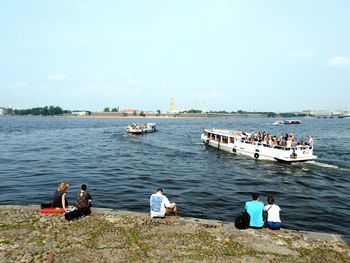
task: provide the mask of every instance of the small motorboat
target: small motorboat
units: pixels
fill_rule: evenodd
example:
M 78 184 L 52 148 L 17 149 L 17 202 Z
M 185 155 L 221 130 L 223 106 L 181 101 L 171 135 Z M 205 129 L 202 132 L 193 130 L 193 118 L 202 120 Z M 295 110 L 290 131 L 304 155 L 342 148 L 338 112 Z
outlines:
M 293 124 L 302 124 L 301 120 L 280 120 L 273 123 L 275 125 L 279 125 L 286 124 L 286 125 Z
M 140 124 L 134 123 L 127 126 L 127 132 L 131 134 L 136 134 L 151 133 L 156 131 L 156 123 L 150 123 Z

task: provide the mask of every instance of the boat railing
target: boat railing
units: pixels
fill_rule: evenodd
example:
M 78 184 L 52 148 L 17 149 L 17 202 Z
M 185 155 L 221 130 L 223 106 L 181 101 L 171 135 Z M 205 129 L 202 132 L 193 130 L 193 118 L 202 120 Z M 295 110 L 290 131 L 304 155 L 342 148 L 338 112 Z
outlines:
M 283 146 L 275 145 L 277 146 L 273 146 L 273 148 L 279 149 L 287 151 L 294 150 L 311 150 L 312 148 L 311 146 L 307 145 L 301 146 L 303 145 L 291 146 L 292 147 Z
M 268 143 L 264 142 L 259 142 L 249 141 L 242 139 L 241 142 L 244 143 L 249 144 L 266 147 L 269 148 L 274 148 L 276 149 L 288 151 L 293 150 L 311 150 L 312 148 L 312 146 L 308 145 L 298 145 L 294 146 L 276 145 L 269 145 Z

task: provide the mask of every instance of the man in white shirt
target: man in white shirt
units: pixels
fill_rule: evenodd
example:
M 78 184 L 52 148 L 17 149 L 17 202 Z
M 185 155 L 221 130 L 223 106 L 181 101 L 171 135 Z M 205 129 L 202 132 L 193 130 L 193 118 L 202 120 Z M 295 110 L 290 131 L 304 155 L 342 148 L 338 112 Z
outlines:
M 275 204 L 274 203 L 274 198 L 273 196 L 269 196 L 267 200 L 268 204 L 264 207 L 264 211 L 266 211 L 268 215 L 267 220 L 265 223 L 266 227 L 273 230 L 279 230 L 282 226 L 281 220 L 280 217 L 280 212 L 281 210 L 279 206 Z
M 175 217 L 177 214 L 177 210 L 176 203 L 170 203 L 168 199 L 164 194 L 164 190 L 160 188 L 156 190 L 156 193 L 151 195 L 150 200 L 150 213 L 152 218 L 163 218 L 166 216 L 164 215 L 169 215 L 172 210 Z

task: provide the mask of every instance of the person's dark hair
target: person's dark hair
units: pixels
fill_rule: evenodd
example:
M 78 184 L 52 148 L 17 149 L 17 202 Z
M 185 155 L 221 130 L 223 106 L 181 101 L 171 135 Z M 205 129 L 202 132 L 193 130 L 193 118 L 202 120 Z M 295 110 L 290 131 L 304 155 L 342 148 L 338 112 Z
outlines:
M 84 183 L 83 185 L 82 183 L 81 188 L 83 191 L 86 191 L 87 187 Z
M 162 188 L 159 188 L 155 191 L 158 192 L 162 192 L 163 193 L 164 192 Z
M 268 196 L 268 199 L 267 200 L 268 204 L 272 205 L 273 203 L 274 205 L 274 197 L 272 196 Z
M 252 193 L 252 198 L 253 200 L 257 200 L 259 198 L 259 194 L 257 193 Z

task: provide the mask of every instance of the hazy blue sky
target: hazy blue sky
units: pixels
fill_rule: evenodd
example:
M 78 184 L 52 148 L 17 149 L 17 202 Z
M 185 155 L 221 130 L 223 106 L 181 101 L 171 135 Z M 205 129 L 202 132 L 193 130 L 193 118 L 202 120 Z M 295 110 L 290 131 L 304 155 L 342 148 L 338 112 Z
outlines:
M 137 1 L 77 0 L 12 0 L 0 2 L 0 106 L 25 108 L 49 105 L 57 105 L 69 110 L 82 109 L 98 111 L 105 107 L 136 108 L 146 110 L 169 110 L 170 96 L 174 96 L 176 108 L 195 108 L 211 110 L 286 111 L 313 109 L 350 109 L 350 0 L 292 0 L 288 1 L 274 0 L 226 0 L 196 1 L 186 0 L 174 1 L 158 0 Z

